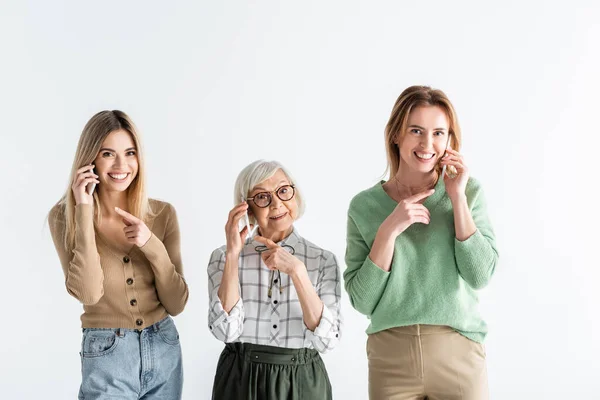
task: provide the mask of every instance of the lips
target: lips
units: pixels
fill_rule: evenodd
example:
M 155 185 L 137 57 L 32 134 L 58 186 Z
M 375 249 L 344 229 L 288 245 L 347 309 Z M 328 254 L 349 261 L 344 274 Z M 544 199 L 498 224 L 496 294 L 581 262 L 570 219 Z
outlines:
M 270 220 L 274 220 L 277 221 L 282 219 L 289 213 L 285 212 L 274 216 L 269 217 Z
M 435 160 L 435 153 L 426 153 L 419 151 L 418 151 L 413 152 L 413 153 L 418 162 L 422 163 L 423 164 L 428 164 Z
M 114 181 L 118 182 L 122 182 L 126 180 L 130 174 L 131 173 L 108 173 L 108 176 Z
M 425 161 L 428 161 L 433 159 L 435 155 L 435 153 L 416 152 L 414 152 L 414 153 L 418 159 Z

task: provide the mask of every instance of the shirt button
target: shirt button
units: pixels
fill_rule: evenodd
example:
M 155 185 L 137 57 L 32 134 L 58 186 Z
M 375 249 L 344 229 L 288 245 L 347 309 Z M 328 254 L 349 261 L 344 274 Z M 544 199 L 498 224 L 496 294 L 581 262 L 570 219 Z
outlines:
M 129 257 L 125 256 L 124 258 L 123 256 L 123 260 L 125 263 L 129 263 L 130 260 Z
M 274 304 L 278 304 L 278 301 L 276 300 L 273 301 Z
M 137 300 L 136 299 L 132 299 L 131 301 L 130 299 L 130 304 L 131 306 L 135 306 L 137 304 Z
M 276 324 L 272 326 L 274 327 L 272 328 L 277 329 L 277 325 Z
M 278 283 L 278 279 L 275 279 L 274 282 L 275 284 Z
M 133 284 L 133 280 L 132 278 L 128 278 L 126 281 L 126 282 L 128 285 L 132 285 Z
M 136 325 L 139 326 L 141 326 L 143 324 L 143 320 L 139 319 L 136 320 Z

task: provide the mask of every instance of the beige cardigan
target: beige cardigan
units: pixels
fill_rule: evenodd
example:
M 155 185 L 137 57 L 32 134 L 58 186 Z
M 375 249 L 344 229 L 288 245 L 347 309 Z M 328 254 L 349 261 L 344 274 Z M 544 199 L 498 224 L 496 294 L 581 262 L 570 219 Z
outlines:
M 65 275 L 67 291 L 84 305 L 84 312 L 81 317 L 82 328 L 119 328 L 142 329 L 159 321 L 168 315 L 176 315 L 183 311 L 188 298 L 188 287 L 183 277 L 180 249 L 180 233 L 175 209 L 168 203 L 150 199 L 150 206 L 156 216 L 146 224 L 152 232 L 152 236 L 145 245 L 139 248 L 135 245 L 128 254 L 118 250 L 99 234 L 94 227 L 93 205 L 77 205 L 75 209 L 76 232 L 74 248 L 67 250 L 64 246 L 64 231 L 65 227 L 64 206 L 58 205 L 51 210 L 49 217 L 49 225 L 53 240 Z

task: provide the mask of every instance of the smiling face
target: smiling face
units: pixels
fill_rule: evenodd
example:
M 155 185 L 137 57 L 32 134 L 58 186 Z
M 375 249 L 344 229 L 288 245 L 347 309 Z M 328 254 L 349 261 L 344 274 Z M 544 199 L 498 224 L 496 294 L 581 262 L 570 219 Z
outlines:
M 269 192 L 271 197 L 271 203 L 266 207 L 262 208 L 257 206 L 253 200 L 248 200 L 250 211 L 259 226 L 261 235 L 271 239 L 276 242 L 281 240 L 291 233 L 293 224 L 297 216 L 298 210 L 298 206 L 295 196 L 287 201 L 282 201 L 274 192 L 283 186 L 292 184 L 280 168 L 272 177 L 260 183 L 250 190 L 248 197 L 254 197 L 264 192 Z M 284 193 L 279 194 L 285 197 Z
M 426 107 L 416 107 L 410 112 L 406 126 L 406 131 L 399 134 L 396 139 L 397 144 L 399 140 L 400 156 L 400 169 L 410 172 L 431 173 L 445 152 L 446 146 L 448 142 L 449 128 L 449 123 L 447 115 L 442 108 L 435 106 L 428 106 Z
M 100 183 L 97 190 L 122 192 L 126 190 L 136 178 L 138 171 L 138 165 L 137 150 L 132 137 L 126 130 L 118 130 L 110 133 L 103 142 L 100 150 L 94 162 L 95 167 L 94 170 L 99 177 Z

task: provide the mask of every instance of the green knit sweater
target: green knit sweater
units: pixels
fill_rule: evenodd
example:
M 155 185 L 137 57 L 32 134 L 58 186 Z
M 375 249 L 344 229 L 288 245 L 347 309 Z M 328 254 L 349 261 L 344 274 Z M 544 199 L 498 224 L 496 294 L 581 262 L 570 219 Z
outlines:
M 494 272 L 498 259 L 494 233 L 486 212 L 486 207 L 482 189 L 477 181 L 470 177 L 466 189 L 466 196 L 477 230 L 473 235 L 464 241 L 458 241 L 455 237 L 452 203 L 446 193 L 443 180 L 439 180 L 432 195 L 423 202 L 431 214 L 430 225 L 413 224 L 396 238 L 391 270 L 387 273 L 375 265 L 368 256 L 380 225 L 398 204 L 383 189 L 381 182 L 355 196 L 351 201 L 348 213 L 347 244 L 345 259 L 347 267 L 344 273 L 345 287 L 354 308 L 369 317 L 371 321 L 366 333 L 370 334 L 394 327 L 418 324 L 446 325 L 453 328 L 466 337 L 477 342 L 483 342 L 487 332 L 487 327 L 478 310 L 478 296 L 476 290 L 486 286 Z

